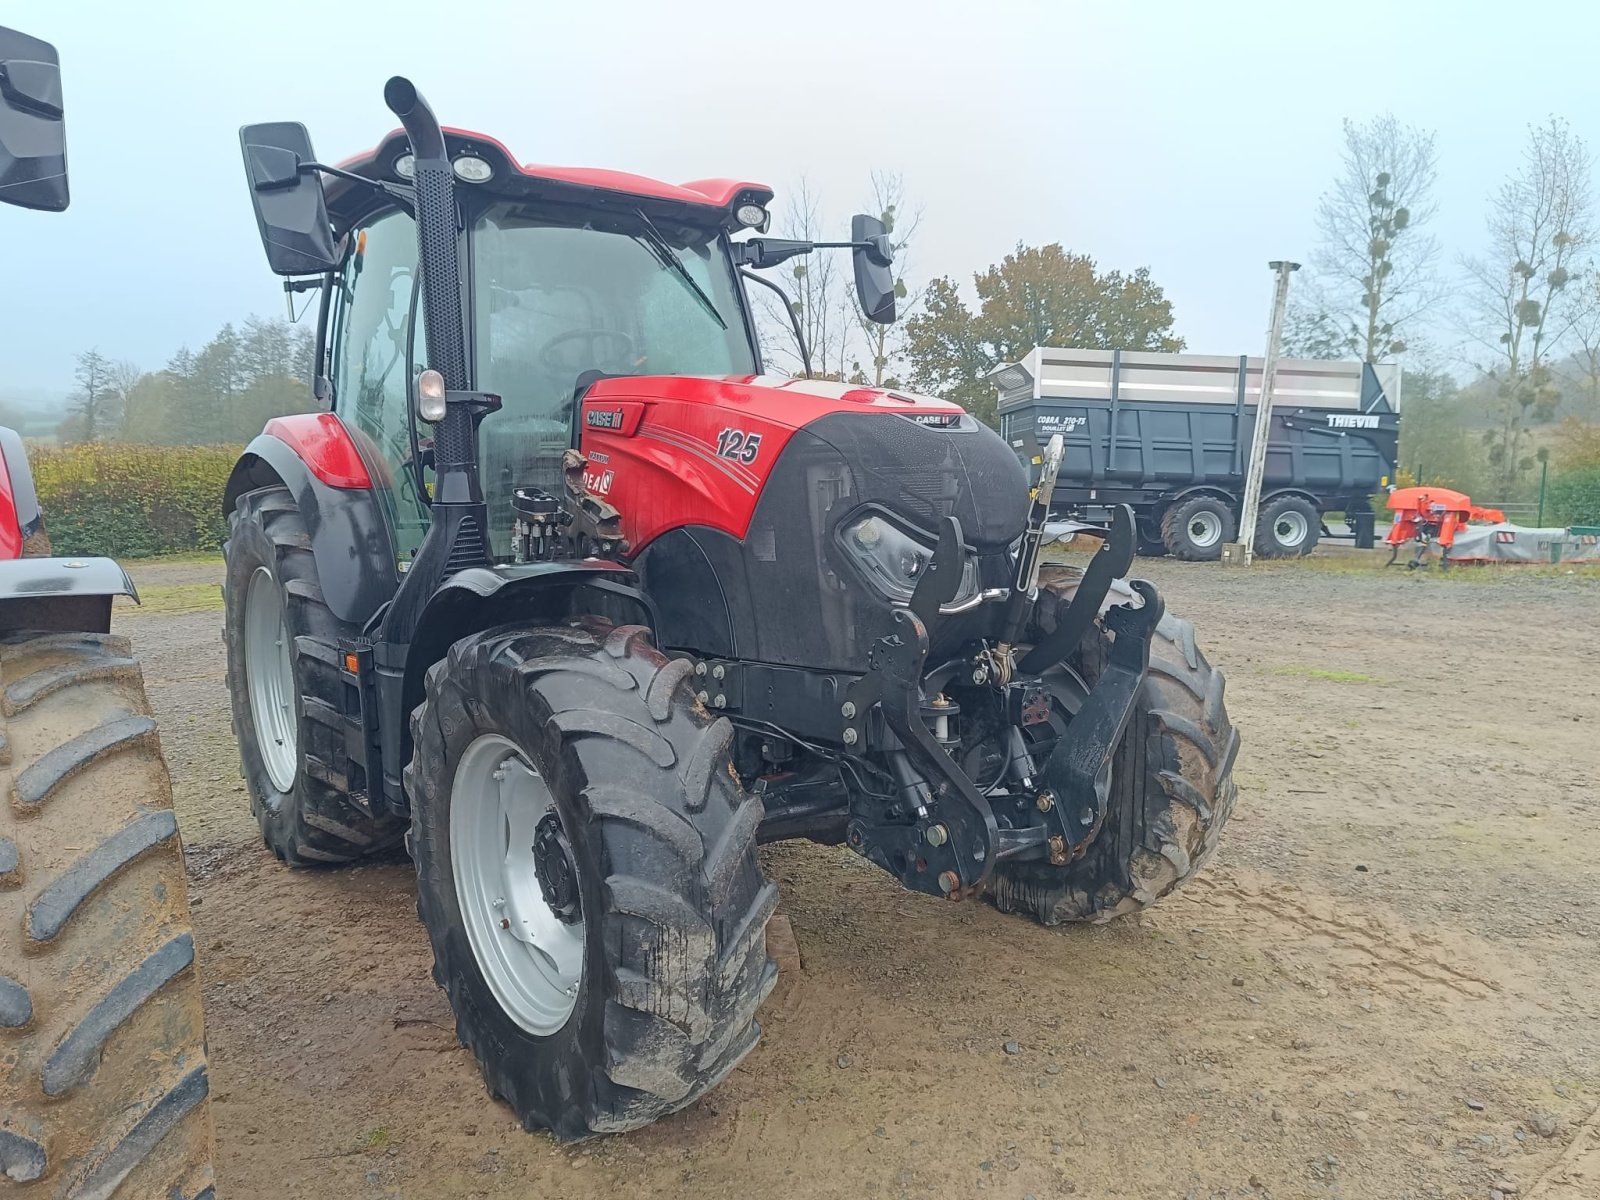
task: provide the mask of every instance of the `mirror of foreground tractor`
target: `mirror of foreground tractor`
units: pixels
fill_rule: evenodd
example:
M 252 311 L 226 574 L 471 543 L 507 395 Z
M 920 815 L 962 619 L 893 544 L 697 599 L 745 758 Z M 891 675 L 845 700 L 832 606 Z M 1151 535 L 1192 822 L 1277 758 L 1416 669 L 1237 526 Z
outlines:
M 138 597 L 125 571 L 109 558 L 52 558 L 23 442 L 15 430 L 0 428 L 0 791 L 8 798 L 0 807 L 0 1062 L 0 1194 L 41 1196 L 214 1198 L 206 1041 L 184 865 L 167 772 L 140 669 L 126 639 L 109 634 L 114 596 Z M 0 202 L 58 211 L 68 202 L 58 58 L 52 45 L 0 28 Z
M 1122 583 L 1137 541 L 1130 511 L 1119 507 L 1086 568 L 1041 563 L 1059 439 L 1034 490 L 1006 442 L 955 404 L 881 388 L 768 373 L 746 289 L 766 268 L 802 255 L 850 249 L 869 319 L 893 319 L 892 246 L 881 222 L 858 217 L 847 242 L 766 238 L 769 187 L 729 178 L 670 184 L 609 170 L 526 166 L 491 137 L 442 127 L 408 80 L 390 80 L 384 97 L 403 127 L 336 167 L 318 166 L 299 126 L 251 126 L 242 134 L 249 190 L 272 267 L 284 272 L 283 245 L 310 246 L 311 277 L 289 272 L 286 290 L 320 292 L 318 413 L 274 420 L 240 458 L 226 491 L 226 635 L 234 724 L 251 801 L 267 845 L 295 867 L 343 862 L 405 845 L 414 860 L 435 970 L 493 1095 L 562 1139 L 633 1128 L 688 1105 L 730 1071 L 758 1040 L 757 1009 L 776 979 L 763 934 L 778 897 L 756 859 L 757 842 L 791 837 L 845 845 L 918 893 L 953 900 L 979 896 L 1044 922 L 1105 920 L 1149 905 L 1193 874 L 1211 853 L 1233 804 L 1236 737 L 1223 708 L 1223 680 L 1148 582 Z

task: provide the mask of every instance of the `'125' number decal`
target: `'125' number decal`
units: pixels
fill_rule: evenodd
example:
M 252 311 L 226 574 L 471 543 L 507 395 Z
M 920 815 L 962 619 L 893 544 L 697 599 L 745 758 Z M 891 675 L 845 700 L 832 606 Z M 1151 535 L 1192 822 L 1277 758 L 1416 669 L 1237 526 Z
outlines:
M 718 438 L 717 453 L 719 457 L 736 460 L 745 464 L 753 464 L 758 457 L 762 436 L 758 433 L 751 433 L 731 428 L 722 430 Z

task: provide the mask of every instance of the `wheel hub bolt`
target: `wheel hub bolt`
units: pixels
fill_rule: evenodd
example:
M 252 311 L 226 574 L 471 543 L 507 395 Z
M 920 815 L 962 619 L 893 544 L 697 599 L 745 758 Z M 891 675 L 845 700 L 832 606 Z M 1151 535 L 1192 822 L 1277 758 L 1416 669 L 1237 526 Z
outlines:
M 925 839 L 931 846 L 938 847 L 945 845 L 948 840 L 948 832 L 944 824 L 933 824 L 925 831 Z
M 955 872 L 947 870 L 941 873 L 937 879 L 942 892 L 948 895 L 955 892 L 960 887 L 960 880 Z
M 856 744 L 858 737 L 857 731 L 853 728 L 846 728 L 843 733 L 843 741 L 845 745 L 852 745 Z
M 841 715 L 847 720 L 852 719 L 856 714 L 857 709 L 853 702 L 847 701 L 841 707 Z
M 711 674 L 713 679 L 721 681 L 725 676 L 725 669 L 723 665 L 719 664 L 712 668 Z
M 697 698 L 701 704 L 705 704 L 709 702 L 709 692 L 705 690 L 702 690 L 697 693 Z

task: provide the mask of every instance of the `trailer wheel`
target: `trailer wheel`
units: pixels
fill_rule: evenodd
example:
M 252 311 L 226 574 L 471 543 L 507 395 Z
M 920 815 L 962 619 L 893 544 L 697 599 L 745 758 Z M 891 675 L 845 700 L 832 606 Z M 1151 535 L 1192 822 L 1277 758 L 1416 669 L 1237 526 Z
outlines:
M 1003 911 L 1030 914 L 1048 926 L 1064 921 L 1100 922 L 1146 908 L 1196 874 L 1214 852 L 1237 793 L 1231 774 L 1239 743 L 1224 706 L 1224 676 L 1198 651 L 1192 624 L 1167 613 L 1158 626 L 1152 644 L 1149 671 L 1124 738 L 1112 761 L 1109 807 L 1099 832 L 1081 857 L 1059 868 L 1042 862 L 1000 862 L 988 888 L 991 900 Z M 1100 622 L 1048 682 L 1065 707 L 1095 683 L 1103 669 L 1111 639 Z M 1057 612 L 1064 612 L 1082 577 L 1079 568 L 1049 564 L 1042 569 L 1040 594 L 1029 634 L 1034 640 L 1054 628 Z M 1121 584 L 1108 596 L 1108 604 L 1125 603 L 1132 593 Z
M 1310 554 L 1318 542 L 1322 520 L 1315 506 L 1303 497 L 1290 494 L 1271 498 L 1263 506 L 1258 520 L 1254 553 L 1269 558 L 1283 558 Z
M 1179 501 L 1168 509 L 1162 519 L 1162 539 L 1170 554 L 1184 561 L 1211 561 L 1220 559 L 1223 546 L 1235 539 L 1237 526 L 1233 512 L 1226 501 L 1216 496 L 1201 494 Z
M 526 1128 L 544 1127 L 565 1140 L 638 1127 L 688 1105 L 728 1074 L 759 1040 L 756 1010 L 777 978 L 765 949 L 765 927 L 778 899 L 755 859 L 755 833 L 764 809 L 739 783 L 731 765 L 732 727 L 695 701 L 686 660 L 669 661 L 651 646 L 647 629 L 593 620 L 569 627 L 505 627 L 462 639 L 427 673 L 425 701 L 412 714 L 414 755 L 404 774 L 413 809 L 411 845 L 419 880 L 419 911 L 435 951 L 435 977 L 453 1003 L 459 1040 L 475 1053 L 492 1095 L 509 1103 Z
M 374 815 L 349 796 L 340 690 L 338 642 L 360 631 L 336 619 L 324 601 L 305 523 L 288 488 L 271 487 L 244 493 L 229 517 L 229 538 L 224 547 L 225 638 L 233 725 L 252 808 L 268 847 L 290 866 L 339 863 L 398 846 L 404 837 L 404 823 L 391 815 Z
M 89 633 L 12 633 L 0 638 L 0 783 L 8 797 L 0 812 L 0 1196 L 101 1197 L 211 1197 L 213 1138 L 202 1005 L 181 846 L 171 805 L 171 790 L 140 673 L 125 638 Z

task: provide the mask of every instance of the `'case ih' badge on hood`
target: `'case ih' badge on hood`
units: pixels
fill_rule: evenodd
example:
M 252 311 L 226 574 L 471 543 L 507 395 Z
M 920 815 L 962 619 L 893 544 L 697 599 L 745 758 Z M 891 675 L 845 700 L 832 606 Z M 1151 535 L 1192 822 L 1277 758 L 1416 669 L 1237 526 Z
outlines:
M 625 419 L 625 413 L 619 409 L 589 409 L 585 415 L 585 421 L 588 427 L 611 430 L 620 430 L 624 427 Z

